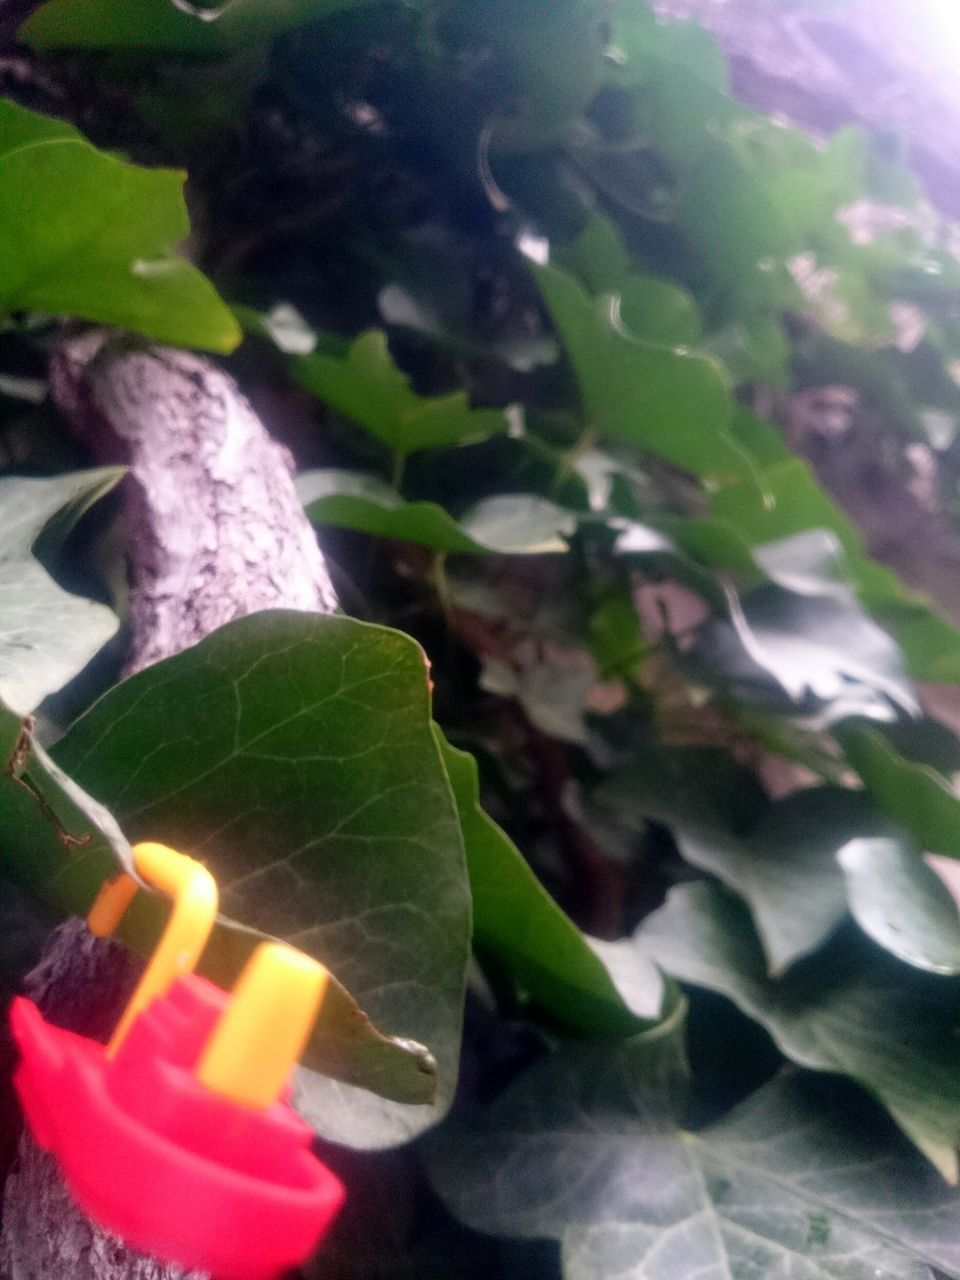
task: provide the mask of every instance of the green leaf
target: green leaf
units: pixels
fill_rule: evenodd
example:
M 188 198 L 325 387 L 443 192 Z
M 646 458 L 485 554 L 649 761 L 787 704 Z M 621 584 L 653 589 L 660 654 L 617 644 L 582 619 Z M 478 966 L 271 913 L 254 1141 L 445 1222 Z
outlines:
M 918 849 L 906 839 L 889 837 L 854 839 L 840 850 L 838 859 L 845 875 L 851 912 L 858 923 L 870 937 L 906 963 L 935 973 L 960 974 L 960 918 L 955 902 L 938 875 L 927 865 Z
M 56 765 L 34 736 L 31 718 L 24 718 L 0 701 L 0 845 L 4 849 L 0 857 L 5 875 L 54 906 L 56 894 L 43 891 L 44 863 L 65 865 L 66 858 L 80 856 L 72 850 L 82 849 L 84 858 L 92 856 L 116 870 L 117 865 L 132 873 L 134 859 L 128 842 L 110 811 L 85 792 Z M 28 834 L 16 830 L 23 818 Z M 39 847 L 47 851 L 37 856 Z
M 400 1107 L 305 1072 L 298 1096 L 303 1113 L 326 1135 L 357 1146 L 379 1146 L 409 1137 L 443 1114 L 455 1087 L 471 907 L 457 813 L 431 728 L 426 660 L 418 645 L 399 633 L 341 618 L 280 611 L 250 616 L 218 630 L 192 649 L 141 672 L 114 688 L 71 728 L 52 753 L 58 765 L 112 811 L 131 840 L 156 839 L 203 859 L 219 881 L 223 911 L 243 928 L 223 931 L 205 953 L 206 968 L 220 981 L 233 976 L 257 939 L 244 929 L 280 936 L 325 961 L 375 1022 L 393 1035 L 427 1044 L 437 1060 L 438 1096 L 433 1106 Z M 306 1063 L 403 1101 L 428 1102 L 433 1082 L 422 1049 L 372 1042 L 363 1016 L 337 999 L 325 1003 Z M 111 864 L 102 854 L 81 852 L 67 860 L 47 845 L 31 853 L 31 874 L 65 910 L 84 913 Z M 137 918 L 138 897 L 124 924 L 143 947 L 152 941 L 155 919 Z
M 479 679 L 480 690 L 505 698 L 516 699 L 532 724 L 548 737 L 587 746 L 590 735 L 585 719 L 589 696 L 599 679 L 596 667 L 587 654 L 556 651 L 548 647 L 520 668 L 495 656 L 484 656 Z
M 182 190 L 185 174 L 174 170 L 140 168 L 94 149 L 72 125 L 33 113 L 5 100 L 0 102 L 0 308 L 9 311 L 45 311 L 125 327 L 166 342 L 228 352 L 236 346 L 242 335 L 234 317 L 206 279 L 188 261 L 170 252 L 190 231 Z
M 854 572 L 859 571 L 866 560 L 859 535 L 853 525 L 821 487 L 808 464 L 782 451 L 778 460 L 775 437 L 763 431 L 763 420 L 745 420 L 738 414 L 736 429 L 744 443 L 763 465 L 761 488 L 745 492 L 741 486 L 731 486 L 717 491 L 711 502 L 713 514 L 724 519 L 737 528 L 754 544 L 766 544 L 815 529 L 826 529 L 834 534 L 846 554 Z
M 703 343 L 702 350 L 720 361 L 726 370 L 732 384 L 738 386 L 747 383 L 761 381 L 783 390 L 791 386 L 789 367 L 791 348 L 778 315 L 762 316 L 735 320 L 712 332 Z
M 411 390 L 408 377 L 397 368 L 390 354 L 384 332 L 372 330 L 358 336 L 344 357 L 316 353 L 292 361 L 292 370 L 301 385 L 342 414 L 356 421 L 401 458 L 422 449 L 443 447 L 483 439 L 508 429 L 505 415 L 499 410 L 470 408 L 466 392 L 460 391 L 433 397 L 421 397 Z
M 750 549 L 744 544 L 736 547 L 736 534 L 715 521 L 703 521 L 667 516 L 658 518 L 651 524 L 616 518 L 608 521 L 608 526 L 617 534 L 613 549 L 618 557 L 675 580 L 698 594 L 720 615 L 728 615 L 731 596 L 729 586 L 707 567 L 717 554 L 719 548 L 732 559 L 739 553 L 748 571 L 756 575 L 756 569 Z
M 678 348 L 697 347 L 702 339 L 702 328 L 698 311 L 692 297 L 683 290 L 668 282 L 654 277 L 631 274 L 622 280 L 615 295 L 619 301 L 619 320 L 633 338 Z
M 482 554 L 541 554 L 567 551 L 565 536 L 570 537 L 578 525 L 577 515 L 533 494 L 500 495 L 479 502 L 458 521 L 441 507 L 433 502 L 407 502 L 392 488 L 370 474 L 332 469 L 305 472 L 297 479 L 297 489 L 311 522 L 348 528 L 421 545 L 441 553 Z
M 590 295 L 610 295 L 617 299 L 616 305 L 619 319 L 632 337 L 669 346 L 697 346 L 702 339 L 702 327 L 698 310 L 690 294 L 669 282 L 633 272 L 623 239 L 616 225 L 599 213 L 595 213 L 574 243 L 557 254 L 557 264 L 577 277 Z
M 69 778 L 25 731 L 19 718 L 0 704 L 0 758 L 6 767 L 0 774 L 0 865 L 3 875 L 50 910 L 84 914 L 105 879 L 116 872 L 118 864 L 128 870 L 133 866 L 131 849 L 112 814 Z M 336 1078 L 406 1103 L 430 1103 L 436 1087 L 436 1065 L 429 1052 L 415 1042 L 384 1037 L 333 973 L 307 1059 Z M 256 946 L 267 936 L 220 917 L 201 959 L 200 971 L 223 987 L 231 986 Z M 137 896 L 119 928 L 122 939 L 145 956 L 151 953 L 163 926 L 168 909 L 164 898 L 143 892 Z M 309 1070 L 300 1072 L 299 1105 L 310 1116 L 318 1089 L 333 1087 Z M 377 1140 L 377 1130 L 391 1123 L 389 1114 L 361 1134 L 355 1124 L 345 1140 Z M 350 1089 L 345 1089 L 337 1104 L 350 1117 Z
M 512 153 L 541 151 L 544 147 L 563 141 L 572 121 L 585 110 L 602 84 L 604 40 L 600 10 L 589 0 L 544 5 L 538 0 L 487 0 L 483 5 L 460 5 L 455 17 L 471 31 L 472 39 L 487 51 L 493 51 L 509 68 L 508 76 L 518 87 L 509 111 L 500 112 L 493 118 L 492 147 Z
M 960 1254 L 959 1198 L 898 1136 L 862 1095 L 839 1082 L 801 1076 L 770 1082 L 717 1124 L 699 1132 L 686 1131 L 677 1120 L 675 1067 L 660 1046 L 628 1041 L 616 1046 L 568 1046 L 540 1060 L 491 1105 L 430 1141 L 428 1166 L 433 1185 L 452 1212 L 472 1228 L 501 1235 L 558 1240 L 564 1280 L 703 1280 L 740 1280 L 791 1277 L 813 1280 L 933 1280 L 932 1266 L 956 1276 Z
M 617 293 L 622 282 L 633 269 L 623 236 L 617 224 L 596 210 L 579 234 L 568 244 L 558 246 L 554 253 L 555 264 L 577 278 L 591 296 Z
M 739 602 L 732 598 L 729 619 L 713 619 L 700 630 L 695 643 L 682 662 L 700 678 L 732 689 L 740 700 L 772 700 L 771 684 L 777 684 L 788 702 L 780 709 L 814 713 L 827 723 L 856 713 L 880 720 L 893 719 L 891 704 L 916 715 L 920 707 L 903 667 L 903 657 L 897 644 L 865 614 L 855 595 L 840 577 L 843 563 L 840 545 L 826 531 L 814 530 L 754 548 L 754 559 L 773 584 L 754 591 Z
M 589 651 L 597 667 L 599 677 L 604 681 L 619 678 L 630 680 L 637 674 L 638 666 L 647 649 L 642 627 L 632 592 L 626 581 L 614 585 L 601 596 L 589 615 Z
M 793 287 L 784 268 L 785 261 L 803 246 L 794 239 L 750 158 L 738 153 L 736 143 L 743 132 L 749 136 L 753 122 L 749 113 L 720 92 L 678 68 L 666 67 L 656 70 L 645 86 L 645 111 L 650 140 L 680 179 L 669 211 L 675 226 L 688 242 L 694 262 L 704 270 L 727 315 L 756 314 L 792 299 Z
M 597 951 L 547 893 L 515 845 L 480 806 L 476 764 L 472 756 L 449 745 L 435 725 L 435 732 L 459 810 L 473 901 L 474 943 L 482 958 L 490 960 L 538 1010 L 577 1035 L 597 1037 L 631 1036 L 659 1018 L 664 998 L 663 978 L 652 964 L 632 954 L 616 972 L 616 981 L 604 962 L 607 951 Z
M 77 674 L 116 631 L 118 623 L 112 609 L 61 589 L 31 552 L 44 526 L 64 508 L 70 507 L 73 520 L 82 509 L 113 488 L 124 473 L 120 468 L 106 468 L 43 479 L 0 477 L 0 648 L 0 698 L 21 713 L 31 712 L 47 695 L 56 691 Z M 64 515 L 64 530 L 69 522 Z
M 835 858 L 849 833 L 848 825 L 834 830 L 835 809 L 840 807 L 842 818 L 849 820 L 843 790 L 818 788 L 800 793 L 769 809 L 746 838 L 738 839 L 731 833 L 713 836 L 678 833 L 678 847 L 686 860 L 700 869 L 712 873 L 747 900 L 762 945 L 769 977 L 781 976 L 795 960 L 816 950 L 845 918 L 847 905 L 842 877 Z
M 535 276 L 565 345 L 578 380 L 586 419 L 607 437 L 627 442 L 701 476 L 739 475 L 744 471 L 746 458 L 724 430 L 732 415 L 732 403 L 719 367 L 708 358 L 631 337 L 618 321 L 616 301 L 608 297 L 592 301 L 573 278 L 555 266 L 535 268 Z
M 960 983 L 908 969 L 865 940 L 858 947 L 855 937 L 841 934 L 814 958 L 795 967 L 778 983 L 768 979 L 762 950 L 744 904 L 721 887 L 701 882 L 674 888 L 664 906 L 647 918 L 634 936 L 642 951 L 676 979 L 723 994 L 765 1027 L 783 1053 L 801 1066 L 848 1076 L 875 1094 L 905 1133 L 951 1184 L 958 1180 L 957 1141 L 960 1134 L 960 1049 L 953 1030 Z
M 217 8 L 160 0 L 48 0 L 28 18 L 19 31 L 20 40 L 40 51 L 55 49 L 133 49 L 204 56 L 223 56 L 247 46 L 262 43 L 287 30 L 343 10 L 357 7 L 369 0 L 229 0 Z
M 892 572 L 866 556 L 857 530 L 821 488 L 807 463 L 793 457 L 764 466 L 757 479 L 719 489 L 712 497 L 712 513 L 734 527 L 753 544 L 763 544 L 816 529 L 830 530 L 836 537 L 845 555 L 847 573 L 864 607 L 876 615 L 893 634 L 904 655 L 910 675 L 915 679 L 955 683 L 960 682 L 960 631 L 935 614 L 923 598 L 908 591 Z
M 960 800 L 947 779 L 930 766 L 907 759 L 877 732 L 855 723 L 838 728 L 836 735 L 842 746 L 848 763 L 860 776 L 865 786 L 880 807 L 904 830 L 909 833 L 921 850 L 960 859 Z
M 0 704 L 0 758 L 6 766 L 0 774 L 0 867 L 4 876 L 51 910 L 84 913 L 104 880 L 121 866 L 130 871 L 133 861 L 130 846 L 112 815 L 62 771 L 25 729 L 19 718 Z M 308 1057 L 336 1077 L 401 1101 L 430 1102 L 435 1088 L 436 1065 L 428 1052 L 414 1042 L 392 1039 L 380 1033 L 333 974 Z M 220 917 L 200 962 L 200 971 L 225 988 L 233 983 L 256 946 L 267 936 Z M 147 956 L 158 939 L 168 909 L 165 900 L 153 894 L 139 894 L 119 928 L 122 939 Z M 310 1095 L 317 1087 L 313 1072 L 302 1072 L 307 1090 L 306 1114 L 310 1114 Z
M 687 75 L 718 93 L 725 93 L 729 83 L 729 67 L 717 41 L 696 21 L 677 21 L 663 22 L 645 0 L 625 0 L 612 15 L 612 34 L 617 49 L 628 65 L 635 64 L 648 73 L 653 70 L 663 74 L 682 68 Z
M 660 751 L 643 756 L 613 772 L 600 790 L 600 798 L 631 824 L 651 817 L 670 826 L 682 856 L 693 865 L 713 875 L 746 900 L 763 947 L 768 976 L 777 977 L 799 958 L 816 950 L 846 917 L 847 901 L 843 874 L 836 857 L 856 837 L 886 834 L 886 825 L 863 793 L 837 787 L 806 788 L 774 804 L 737 777 L 728 760 L 721 760 L 722 771 L 701 752 Z M 707 770 L 711 770 L 710 786 L 703 784 Z M 711 803 L 711 787 L 716 789 L 718 801 Z

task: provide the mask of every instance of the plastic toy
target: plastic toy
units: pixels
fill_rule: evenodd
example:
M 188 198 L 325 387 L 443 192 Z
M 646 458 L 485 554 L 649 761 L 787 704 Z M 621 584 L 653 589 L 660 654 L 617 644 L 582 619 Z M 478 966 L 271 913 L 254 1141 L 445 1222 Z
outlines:
M 18 997 L 11 1006 L 11 1025 L 21 1056 L 14 1079 L 35 1141 L 54 1154 L 75 1200 L 91 1219 L 142 1252 L 228 1280 L 268 1280 L 309 1257 L 332 1222 L 345 1197 L 341 1183 L 310 1151 L 312 1131 L 285 1102 L 289 1076 L 310 1032 L 328 982 L 324 967 L 290 946 L 265 942 L 254 952 L 230 995 L 191 972 L 214 925 L 218 889 L 202 865 L 161 845 L 149 843 L 134 847 L 136 873 L 175 899 L 166 930 L 108 1046 L 48 1024 L 34 1003 Z M 139 886 L 131 876 L 121 876 L 105 885 L 88 918 L 89 928 L 102 937 L 113 932 Z

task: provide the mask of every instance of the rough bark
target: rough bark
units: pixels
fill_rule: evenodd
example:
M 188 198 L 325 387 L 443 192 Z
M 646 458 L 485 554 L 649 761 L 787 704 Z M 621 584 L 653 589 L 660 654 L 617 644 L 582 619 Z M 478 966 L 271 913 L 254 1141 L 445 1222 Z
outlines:
M 52 361 L 51 391 L 59 407 L 99 461 L 130 466 L 124 485 L 130 567 L 130 672 L 182 650 L 233 618 L 272 606 L 330 613 L 336 603 L 322 555 L 293 487 L 289 456 L 273 441 L 232 378 L 200 356 L 90 333 L 64 341 Z M 54 1164 L 25 1134 L 21 1139 L 17 1166 L 6 1182 L 0 1260 L 10 1280 L 186 1280 L 181 1269 L 144 1258 L 89 1222 L 72 1203 Z M 28 981 L 30 992 L 52 1020 L 102 1040 L 115 1023 L 136 977 L 136 962 L 112 942 L 93 939 L 82 922 L 74 919 L 56 931 Z
M 130 622 L 132 637 L 127 671 L 135 671 L 178 652 L 234 618 L 275 606 L 330 613 L 336 600 L 316 538 L 294 490 L 290 457 L 271 438 L 232 378 L 204 358 L 188 352 L 130 344 L 95 331 L 63 343 L 52 361 L 50 383 L 54 399 L 101 461 L 130 465 L 126 505 L 131 549 Z

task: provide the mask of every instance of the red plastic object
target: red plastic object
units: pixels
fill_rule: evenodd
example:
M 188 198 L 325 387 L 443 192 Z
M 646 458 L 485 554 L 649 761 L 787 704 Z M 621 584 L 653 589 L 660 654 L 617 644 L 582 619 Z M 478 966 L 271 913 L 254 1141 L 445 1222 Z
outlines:
M 219 1280 L 270 1280 L 309 1257 L 329 1228 L 345 1197 L 341 1182 L 310 1152 L 311 1129 L 282 1101 L 261 1110 L 241 1106 L 203 1087 L 192 1073 L 200 1053 L 229 996 L 205 980 L 190 974 L 178 979 L 165 997 L 154 1000 L 133 1024 L 115 1057 L 108 1059 L 103 1045 L 47 1023 L 33 1002 L 18 997 L 11 1006 L 11 1027 L 22 1056 L 14 1080 L 36 1142 L 54 1154 L 73 1197 L 90 1218 L 141 1252 L 211 1273 Z

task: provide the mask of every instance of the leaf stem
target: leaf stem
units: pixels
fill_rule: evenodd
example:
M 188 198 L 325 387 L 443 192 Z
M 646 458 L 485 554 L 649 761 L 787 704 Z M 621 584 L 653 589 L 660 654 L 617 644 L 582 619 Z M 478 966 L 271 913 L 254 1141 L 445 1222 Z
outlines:
M 571 448 L 565 452 L 553 480 L 552 489 L 555 494 L 562 483 L 568 479 L 574 472 L 577 461 L 595 446 L 599 437 L 598 429 L 591 423 L 587 423 L 580 435 Z

